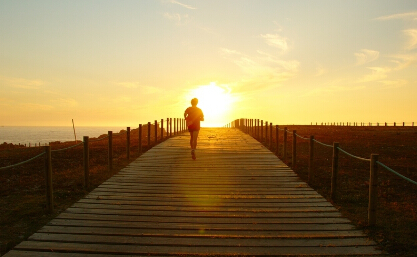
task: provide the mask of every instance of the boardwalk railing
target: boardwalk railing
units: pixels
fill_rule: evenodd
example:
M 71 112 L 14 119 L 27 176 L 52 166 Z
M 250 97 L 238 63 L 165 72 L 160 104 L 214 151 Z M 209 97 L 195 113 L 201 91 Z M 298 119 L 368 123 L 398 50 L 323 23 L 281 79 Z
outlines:
M 310 182 L 314 169 L 314 143 L 333 149 L 331 183 L 331 190 L 330 195 L 332 200 L 335 200 L 335 197 L 337 189 L 337 179 L 339 167 L 339 151 L 350 157 L 370 163 L 369 191 L 368 214 L 368 225 L 372 226 L 376 224 L 377 201 L 378 171 L 379 166 L 383 168 L 413 184 L 417 185 L 417 182 L 397 172 L 379 161 L 379 154 L 371 154 L 369 159 L 356 156 L 340 148 L 338 142 L 334 142 L 333 145 L 328 145 L 314 139 L 314 136 L 304 137 L 296 133 L 296 130 L 292 130 L 292 168 L 295 169 L 297 161 L 297 143 L 297 138 L 304 140 L 309 140 L 308 182 Z M 273 141 L 273 127 L 272 123 L 265 122 L 265 127 L 263 120 L 255 119 L 238 119 L 226 125 L 226 127 L 238 128 L 244 132 L 249 134 L 260 141 L 265 143 L 272 151 Z M 276 153 L 278 156 L 279 142 L 279 131 L 283 131 L 283 161 L 287 162 L 287 136 L 290 131 L 285 126 L 283 130 L 277 125 L 275 125 Z M 412 124 L 414 127 L 414 122 Z
M 44 156 L 45 160 L 45 170 L 46 192 L 46 208 L 49 213 L 53 213 L 53 198 L 52 175 L 52 153 L 63 151 L 83 145 L 84 188 L 88 188 L 90 183 L 89 181 L 90 173 L 89 146 L 93 143 L 107 139 L 108 141 L 108 170 L 112 172 L 113 166 L 113 137 L 115 136 L 112 131 L 108 131 L 107 136 L 101 137 L 91 141 L 88 136 L 83 136 L 83 142 L 65 148 L 52 150 L 50 145 L 43 147 L 44 151 L 30 159 L 14 164 L 3 167 L 0 167 L 0 171 L 17 167 L 41 157 Z M 154 142 L 151 142 L 151 124 L 149 121 L 146 125 L 147 129 L 147 149 L 151 148 L 152 144 L 155 145 L 170 137 L 180 134 L 186 130 L 186 124 L 184 119 L 180 118 L 166 118 L 166 130 L 164 130 L 164 119 L 161 119 L 160 124 L 156 119 L 154 123 Z M 131 140 L 131 128 L 127 127 L 126 131 L 121 132 L 116 135 L 119 136 L 126 134 L 126 157 L 129 161 L 131 148 L 130 146 Z M 138 151 L 140 155 L 143 150 L 143 125 L 139 123 L 138 132 Z M 158 128 L 160 128 L 160 134 L 158 137 Z

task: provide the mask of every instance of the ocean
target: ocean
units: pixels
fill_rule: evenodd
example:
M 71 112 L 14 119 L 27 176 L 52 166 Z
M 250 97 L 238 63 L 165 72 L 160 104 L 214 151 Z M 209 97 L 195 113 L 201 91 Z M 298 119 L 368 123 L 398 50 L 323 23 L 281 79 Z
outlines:
M 72 126 L 54 126 L 50 127 L 34 126 L 5 126 L 0 128 L 0 144 L 7 143 L 19 144 L 23 145 L 32 146 L 41 144 L 43 145 L 58 141 L 63 142 L 75 140 L 73 128 Z M 77 140 L 83 141 L 83 136 L 89 136 L 90 138 L 97 137 L 103 134 L 107 134 L 109 130 L 114 132 L 112 133 L 118 133 L 121 129 L 126 130 L 126 127 L 112 127 L 76 127 L 75 130 Z M 131 127 L 132 131 L 135 128 Z

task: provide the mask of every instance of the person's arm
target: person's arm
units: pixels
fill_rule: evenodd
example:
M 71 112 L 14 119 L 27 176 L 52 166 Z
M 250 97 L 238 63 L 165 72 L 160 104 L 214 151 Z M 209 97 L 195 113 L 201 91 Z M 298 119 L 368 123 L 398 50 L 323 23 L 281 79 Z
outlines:
M 204 121 L 204 115 L 202 111 L 201 112 L 200 121 Z
M 186 120 L 188 115 L 187 110 L 189 109 L 186 109 L 184 113 L 184 117 Z

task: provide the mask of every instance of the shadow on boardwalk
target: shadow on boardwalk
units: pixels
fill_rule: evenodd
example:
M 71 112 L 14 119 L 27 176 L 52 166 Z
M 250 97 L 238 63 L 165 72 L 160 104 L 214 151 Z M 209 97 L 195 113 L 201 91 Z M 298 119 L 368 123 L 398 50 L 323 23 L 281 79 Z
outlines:
M 364 233 L 353 226 L 327 201 L 298 178 L 296 174 L 267 149 L 249 136 L 235 129 L 219 128 L 207 128 L 200 131 L 197 160 L 193 161 L 190 153 L 188 135 L 174 137 L 151 149 L 60 215 L 4 256 L 92 256 L 97 257 L 121 255 L 232 255 L 266 256 L 309 255 L 321 256 L 346 255 L 356 256 L 381 254 L 375 247 L 375 243 L 367 239 Z

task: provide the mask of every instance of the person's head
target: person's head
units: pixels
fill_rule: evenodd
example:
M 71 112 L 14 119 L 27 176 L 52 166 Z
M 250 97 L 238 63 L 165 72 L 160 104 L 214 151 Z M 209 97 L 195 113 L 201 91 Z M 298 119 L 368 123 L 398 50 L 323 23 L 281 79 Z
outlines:
M 192 106 L 196 106 L 198 103 L 198 99 L 196 98 L 194 98 L 191 100 L 191 104 Z

